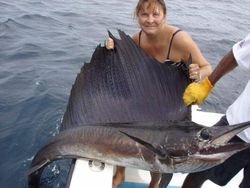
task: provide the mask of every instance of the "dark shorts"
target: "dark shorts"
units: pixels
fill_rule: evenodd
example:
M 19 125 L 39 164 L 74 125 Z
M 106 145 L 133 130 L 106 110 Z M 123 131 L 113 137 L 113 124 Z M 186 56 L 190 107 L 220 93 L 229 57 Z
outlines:
M 222 186 L 226 185 L 241 169 L 244 169 L 244 172 L 243 179 L 240 185 L 240 188 L 250 188 L 250 148 L 247 149 L 239 152 L 235 154 L 228 159 L 223 163 L 210 169 L 201 172 L 206 178 L 219 185 Z M 229 124 L 228 123 L 225 116 L 223 116 L 219 122 L 214 125 L 215 126 L 226 126 Z M 239 137 L 235 136 L 228 142 L 243 142 Z

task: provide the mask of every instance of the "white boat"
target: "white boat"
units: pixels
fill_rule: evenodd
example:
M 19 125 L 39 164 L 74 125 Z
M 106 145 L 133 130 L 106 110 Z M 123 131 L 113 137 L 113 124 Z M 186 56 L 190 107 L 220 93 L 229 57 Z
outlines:
M 74 164 L 68 185 L 69 188 L 112 188 L 112 179 L 115 169 L 115 167 L 111 165 L 98 162 L 93 162 L 89 160 L 77 159 Z M 125 182 L 118 186 L 118 188 L 146 188 L 150 180 L 150 173 L 147 171 L 129 168 L 126 168 L 125 175 Z M 207 126 L 211 126 L 217 122 L 223 115 L 219 113 L 207 112 L 202 111 L 198 106 L 194 105 L 192 108 L 192 120 L 197 123 Z M 187 174 L 175 173 L 168 187 L 169 188 L 180 188 Z M 222 187 L 227 188 L 238 187 L 241 181 L 243 174 L 242 169 L 227 185 Z M 219 188 L 221 187 L 208 180 L 203 184 L 202 188 Z

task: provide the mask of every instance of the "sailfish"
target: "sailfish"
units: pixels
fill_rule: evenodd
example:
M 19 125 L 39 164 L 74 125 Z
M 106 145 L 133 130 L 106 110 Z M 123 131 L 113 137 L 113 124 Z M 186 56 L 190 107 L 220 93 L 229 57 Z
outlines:
M 67 108 L 64 114 L 59 134 L 50 139 L 36 154 L 32 161 L 29 171 L 29 187 L 38 187 L 41 174 L 44 168 L 53 161 L 66 158 L 74 159 L 81 158 L 97 160 L 114 165 L 142 169 L 157 173 L 170 174 L 178 172 L 187 173 L 200 171 L 210 168 L 223 162 L 233 154 L 249 147 L 249 144 L 228 142 L 235 135 L 250 126 L 250 122 L 224 127 L 206 127 L 191 121 L 191 108 L 183 103 L 182 96 L 185 88 L 191 81 L 188 77 L 188 70 L 186 64 L 163 64 L 147 54 L 144 50 L 137 46 L 129 36 L 119 30 L 119 38 L 114 37 L 109 31 L 110 37 L 115 41 L 115 50 L 108 50 L 99 44 L 93 53 L 90 63 L 85 63 L 77 76 L 69 97 Z

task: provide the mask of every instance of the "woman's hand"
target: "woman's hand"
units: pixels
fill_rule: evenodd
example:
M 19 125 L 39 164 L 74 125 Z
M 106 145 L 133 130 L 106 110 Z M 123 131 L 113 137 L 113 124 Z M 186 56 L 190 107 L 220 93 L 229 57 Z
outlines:
M 196 81 L 197 82 L 199 82 L 201 79 L 201 75 L 200 68 L 198 64 L 190 64 L 189 67 L 189 78 Z
M 114 49 L 114 40 L 112 38 L 108 37 L 105 41 L 105 45 L 106 49 L 110 50 Z

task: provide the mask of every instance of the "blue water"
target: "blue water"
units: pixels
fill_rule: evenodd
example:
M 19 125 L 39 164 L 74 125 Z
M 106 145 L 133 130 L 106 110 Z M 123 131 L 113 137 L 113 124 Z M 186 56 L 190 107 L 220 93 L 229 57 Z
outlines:
M 0 188 L 22 188 L 27 187 L 26 183 L 27 179 L 26 173 L 33 156 L 40 147 L 45 143 L 47 139 L 56 134 L 66 107 L 70 91 L 76 76 L 84 62 L 88 62 L 95 47 L 105 39 L 108 29 L 115 33 L 117 29 L 121 29 L 130 35 L 139 29 L 133 15 L 134 7 L 137 1 L 133 0 L 122 1 L 118 0 L 105 1 L 101 0 L 71 0 L 67 1 L 51 0 L 10 0 L 6 1 L 0 0 L 0 152 Z M 234 43 L 243 37 L 249 32 L 250 24 L 249 20 L 250 14 L 250 0 L 244 0 L 239 1 L 229 0 L 219 1 L 215 0 L 205 1 L 201 0 L 189 1 L 176 0 L 168 2 L 168 22 L 190 33 L 201 49 L 204 55 L 214 67 L 222 56 L 229 50 Z M 225 112 L 226 108 L 238 95 L 249 78 L 249 73 L 241 69 L 237 69 L 219 81 L 214 90 L 202 106 L 206 110 L 218 112 Z M 60 174 L 60 169 L 56 165 L 51 172 L 55 175 Z

